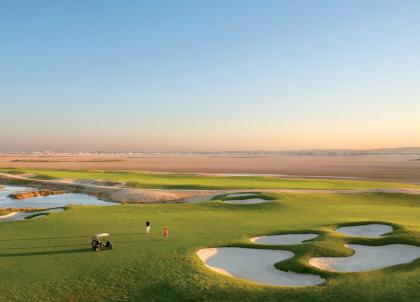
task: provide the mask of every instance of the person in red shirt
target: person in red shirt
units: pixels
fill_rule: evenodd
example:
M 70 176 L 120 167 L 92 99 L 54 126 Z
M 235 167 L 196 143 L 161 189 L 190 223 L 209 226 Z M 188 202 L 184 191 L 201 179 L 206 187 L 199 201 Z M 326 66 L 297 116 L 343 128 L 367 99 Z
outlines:
M 165 226 L 163 236 L 164 234 L 164 240 L 167 240 L 168 238 L 169 233 L 168 228 L 169 227 Z

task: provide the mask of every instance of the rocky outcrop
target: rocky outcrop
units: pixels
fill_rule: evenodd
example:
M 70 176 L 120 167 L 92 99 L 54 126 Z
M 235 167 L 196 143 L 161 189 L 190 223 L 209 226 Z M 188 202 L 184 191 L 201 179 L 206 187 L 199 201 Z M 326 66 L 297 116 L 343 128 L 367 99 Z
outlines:
M 41 196 L 45 196 L 62 194 L 66 193 L 64 191 L 54 190 L 43 189 L 35 191 L 19 192 L 10 194 L 9 197 L 15 199 L 26 199 Z

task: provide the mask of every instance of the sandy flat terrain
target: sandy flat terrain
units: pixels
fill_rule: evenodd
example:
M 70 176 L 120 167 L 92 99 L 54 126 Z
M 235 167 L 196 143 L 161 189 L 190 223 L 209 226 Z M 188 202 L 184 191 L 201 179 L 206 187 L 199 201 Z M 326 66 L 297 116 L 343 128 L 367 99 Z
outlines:
M 165 172 L 223 173 L 244 174 L 278 174 L 290 176 L 321 177 L 353 177 L 380 180 L 389 180 L 420 183 L 420 161 L 414 156 L 272 156 L 250 157 L 182 156 L 138 156 L 134 157 L 124 156 L 36 156 L 0 156 L 0 167 L 18 167 L 64 169 L 92 169 L 115 170 L 131 170 Z

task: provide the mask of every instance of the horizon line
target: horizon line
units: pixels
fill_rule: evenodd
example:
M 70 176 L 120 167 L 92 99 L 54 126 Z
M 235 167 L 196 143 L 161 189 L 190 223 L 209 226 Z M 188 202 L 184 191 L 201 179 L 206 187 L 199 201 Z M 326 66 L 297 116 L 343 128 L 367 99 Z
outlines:
M 336 152 L 361 151 L 365 152 L 383 150 L 390 150 L 413 149 L 419 149 L 420 152 L 420 146 L 404 146 L 400 147 L 381 147 L 362 149 L 364 148 L 319 148 L 297 149 L 278 149 L 274 150 L 264 149 L 225 150 L 213 151 L 206 150 L 172 151 L 122 151 L 124 150 L 117 151 L 95 150 L 90 151 L 86 150 L 74 151 L 64 151 L 44 150 L 10 151 L 0 151 L 0 153 L 59 153 L 69 153 L 71 154 L 84 153 L 144 153 L 149 154 L 166 153 L 175 153 L 179 154 L 186 153 L 264 153 L 297 152 L 319 152 L 332 151 Z

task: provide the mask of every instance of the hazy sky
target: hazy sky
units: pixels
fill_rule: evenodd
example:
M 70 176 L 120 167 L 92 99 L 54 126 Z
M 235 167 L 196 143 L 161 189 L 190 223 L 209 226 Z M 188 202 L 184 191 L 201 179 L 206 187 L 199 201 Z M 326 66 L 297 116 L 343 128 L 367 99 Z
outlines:
M 362 148 L 408 146 L 420 146 L 420 1 L 298 1 L 227 1 L 88 1 L 0 1 L 0 151 L 43 150 L 67 151 L 92 150 L 126 151 L 232 150 L 244 149 Z

